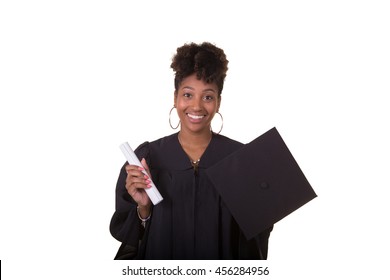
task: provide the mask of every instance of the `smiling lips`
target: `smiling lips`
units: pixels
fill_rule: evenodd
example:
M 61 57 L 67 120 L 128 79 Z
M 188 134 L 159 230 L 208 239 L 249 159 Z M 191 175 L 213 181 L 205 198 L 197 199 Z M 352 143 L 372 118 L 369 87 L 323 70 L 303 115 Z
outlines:
M 195 115 L 188 113 L 187 112 L 187 116 L 191 119 L 195 121 L 199 121 L 203 119 L 205 116 L 206 115 Z

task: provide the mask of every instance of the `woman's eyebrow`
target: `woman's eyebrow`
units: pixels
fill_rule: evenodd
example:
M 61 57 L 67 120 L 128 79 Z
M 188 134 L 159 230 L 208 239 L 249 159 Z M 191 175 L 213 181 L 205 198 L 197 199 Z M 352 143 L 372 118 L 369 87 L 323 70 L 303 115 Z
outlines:
M 211 88 L 207 88 L 202 91 L 203 93 L 207 92 L 211 92 L 216 93 L 217 91 L 215 89 Z M 189 90 L 193 90 L 193 91 L 196 89 L 190 86 L 185 86 L 180 89 L 182 90 L 187 89 Z
M 202 92 L 211 92 L 215 93 L 216 91 L 214 89 L 210 88 L 206 89 Z

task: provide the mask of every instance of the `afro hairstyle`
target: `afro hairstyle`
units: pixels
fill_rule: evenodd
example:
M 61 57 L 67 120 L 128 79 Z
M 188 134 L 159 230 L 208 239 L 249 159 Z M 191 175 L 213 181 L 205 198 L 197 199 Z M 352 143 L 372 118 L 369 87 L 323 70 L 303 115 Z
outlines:
M 228 61 L 223 50 L 208 42 L 204 42 L 200 44 L 193 43 L 187 44 L 177 48 L 177 52 L 172 59 L 171 68 L 174 70 L 175 74 L 174 84 L 176 93 L 183 79 L 195 73 L 199 80 L 203 80 L 207 83 L 215 83 L 219 90 L 218 95 L 222 93 L 224 82 L 228 68 Z

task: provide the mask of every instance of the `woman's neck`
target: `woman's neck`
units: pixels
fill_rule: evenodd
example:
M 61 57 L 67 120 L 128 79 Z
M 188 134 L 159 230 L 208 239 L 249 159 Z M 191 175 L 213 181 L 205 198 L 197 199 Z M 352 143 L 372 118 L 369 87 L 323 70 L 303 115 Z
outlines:
M 203 147 L 208 145 L 212 137 L 212 132 L 210 131 L 211 130 L 200 133 L 194 133 L 181 130 L 178 134 L 179 139 L 182 146 L 191 147 Z
M 181 130 L 178 135 L 178 139 L 180 144 L 192 163 L 198 163 L 200 160 L 203 154 L 207 148 L 212 138 L 212 133 L 213 132 L 209 131 L 206 133 L 186 133 L 185 131 Z

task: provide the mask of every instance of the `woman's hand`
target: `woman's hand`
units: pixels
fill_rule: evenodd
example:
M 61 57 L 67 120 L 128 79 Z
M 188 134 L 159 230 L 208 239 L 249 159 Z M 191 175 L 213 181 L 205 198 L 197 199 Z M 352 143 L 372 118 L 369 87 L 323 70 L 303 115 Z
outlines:
M 139 213 L 142 218 L 148 217 L 150 213 L 151 201 L 144 190 L 151 187 L 151 177 L 150 173 L 149 168 L 144 158 L 140 161 L 144 168 L 134 165 L 127 165 L 125 168 L 127 173 L 126 184 L 125 186 L 129 194 L 138 205 L 139 207 Z M 142 170 L 145 170 L 148 176 L 143 173 Z

